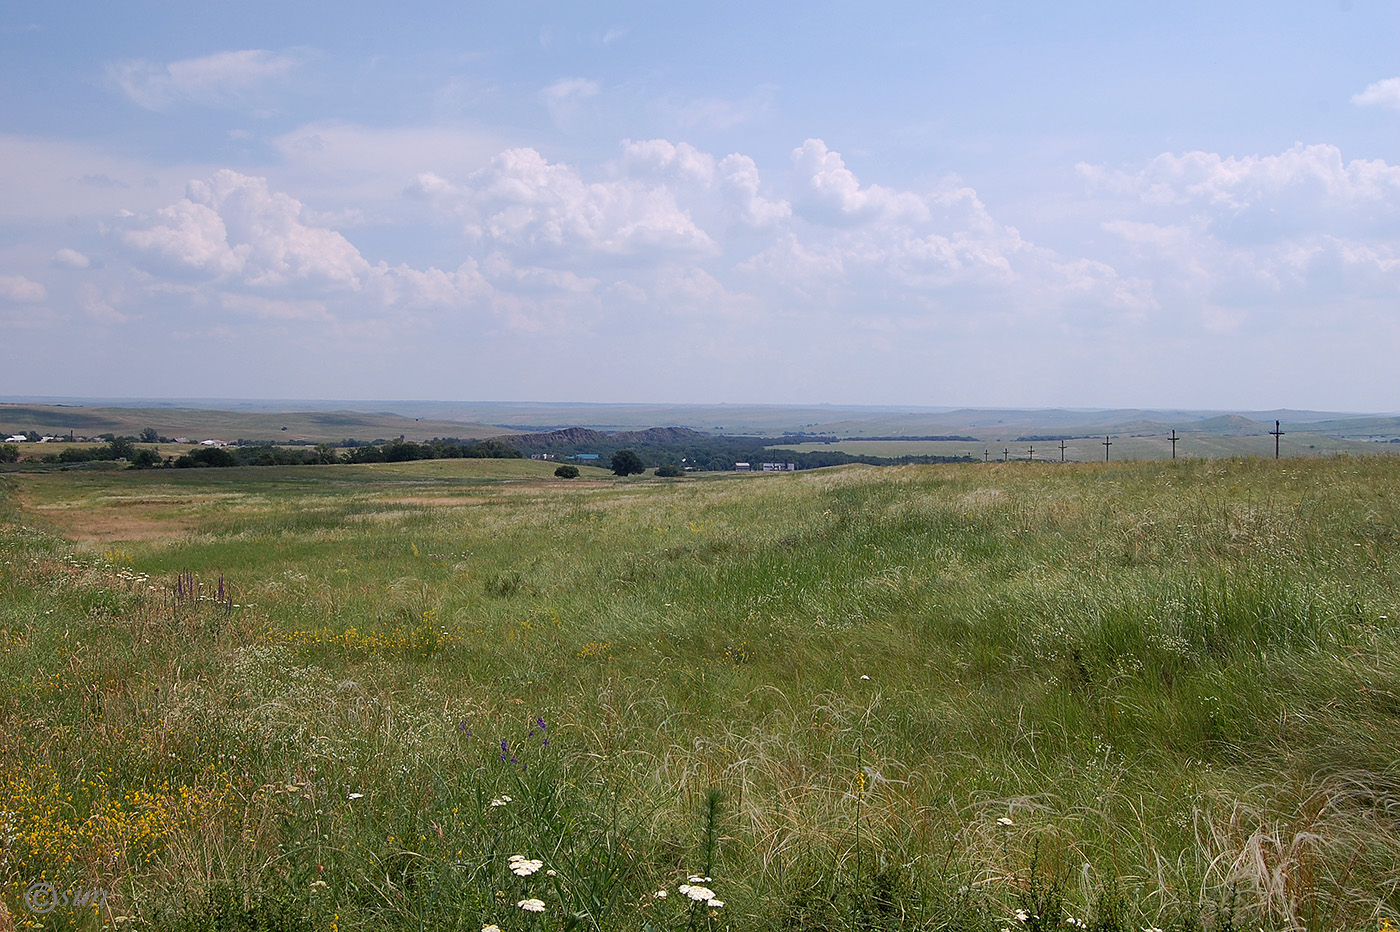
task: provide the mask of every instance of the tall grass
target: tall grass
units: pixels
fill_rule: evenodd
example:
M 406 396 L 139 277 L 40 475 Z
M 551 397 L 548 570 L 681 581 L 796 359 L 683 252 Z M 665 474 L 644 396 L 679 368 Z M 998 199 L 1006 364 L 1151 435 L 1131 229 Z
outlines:
M 870 468 L 679 482 L 556 483 L 521 466 L 494 478 L 485 464 L 291 470 L 174 479 L 121 473 L 8 477 L 0 491 L 0 803 L 3 898 L 15 920 L 53 927 L 390 929 L 947 928 L 1377 929 L 1400 914 L 1399 646 L 1400 462 L 1378 459 Z M 177 498 L 134 538 L 71 545 L 51 529 L 85 513 Z M 29 912 L 23 893 L 40 879 L 60 890 L 107 890 L 100 909 Z M 227 599 L 183 599 L 188 573 L 207 595 L 223 577 Z M 522 877 L 510 856 L 543 863 Z

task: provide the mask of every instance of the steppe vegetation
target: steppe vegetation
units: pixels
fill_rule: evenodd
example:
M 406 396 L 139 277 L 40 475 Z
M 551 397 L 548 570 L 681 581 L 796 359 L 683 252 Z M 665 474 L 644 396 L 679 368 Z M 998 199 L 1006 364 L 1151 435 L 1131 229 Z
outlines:
M 456 460 L 316 468 L 10 473 L 0 480 L 0 892 L 16 927 L 176 930 L 850 929 L 1087 930 L 1390 929 L 1400 906 L 1400 460 L 1372 458 L 846 468 L 778 475 L 622 480 L 586 466 L 577 480 L 554 480 L 554 464 L 515 460 Z M 24 897 L 40 881 L 70 902 L 37 914 Z

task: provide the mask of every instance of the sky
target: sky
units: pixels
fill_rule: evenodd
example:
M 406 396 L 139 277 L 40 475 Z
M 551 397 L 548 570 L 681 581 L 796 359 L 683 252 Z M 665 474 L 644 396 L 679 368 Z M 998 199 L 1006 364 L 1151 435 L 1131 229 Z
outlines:
M 716 403 L 1233 408 L 1400 412 L 1400 5 L 1379 0 L 1289 2 L 673 3 L 96 2 L 8 0 L 0 9 L 0 396 L 294 398 Z

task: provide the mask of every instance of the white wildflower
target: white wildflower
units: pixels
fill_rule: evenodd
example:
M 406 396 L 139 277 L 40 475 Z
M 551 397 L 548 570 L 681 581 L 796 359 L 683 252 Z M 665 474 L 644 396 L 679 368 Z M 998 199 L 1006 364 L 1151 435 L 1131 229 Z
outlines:
M 720 900 L 711 898 L 706 905 L 713 908 L 720 908 L 724 906 L 724 902 Z
M 481 932 L 502 932 L 499 926 L 495 924 L 490 924 L 482 927 Z
M 545 911 L 545 906 L 544 902 L 536 898 L 529 898 L 517 902 L 517 907 L 527 912 L 540 913 Z
M 364 798 L 364 794 L 356 792 L 357 793 L 350 793 L 347 798 L 352 801 Z
M 695 901 L 702 902 L 707 902 L 715 898 L 715 894 L 713 890 L 707 887 L 695 884 L 682 885 L 678 888 L 679 892 Z
M 1024 909 L 1018 909 L 1014 911 L 1014 916 L 1017 921 L 1023 923 L 1028 922 L 1031 916 L 1028 910 Z
M 513 800 L 510 796 L 494 797 L 489 804 L 492 808 L 505 806 Z
M 668 896 L 668 891 L 665 889 L 660 889 L 653 894 L 654 898 L 663 899 Z
M 1014 825 L 1014 821 L 1009 817 L 1001 817 L 997 819 L 997 823 L 999 826 L 1008 827 Z
M 526 877 L 530 876 L 541 869 L 543 865 L 543 861 L 536 859 L 528 859 L 520 855 L 513 855 L 508 861 L 511 871 L 516 875 L 520 877 Z

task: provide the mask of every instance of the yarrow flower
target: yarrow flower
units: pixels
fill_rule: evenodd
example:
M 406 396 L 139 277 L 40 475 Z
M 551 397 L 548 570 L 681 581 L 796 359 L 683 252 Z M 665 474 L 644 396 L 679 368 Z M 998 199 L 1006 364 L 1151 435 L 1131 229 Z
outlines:
M 537 859 L 528 859 L 521 855 L 513 855 L 507 860 L 512 872 L 516 875 L 522 877 L 530 876 L 542 868 L 543 862 Z
M 1024 909 L 1018 909 L 1014 911 L 1014 916 L 1017 921 L 1023 923 L 1028 922 L 1031 916 L 1028 910 Z
M 663 899 L 668 896 L 668 891 L 665 889 L 660 889 L 653 894 L 654 898 Z
M 495 924 L 490 924 L 482 927 L 481 932 L 501 932 L 500 927 Z
M 536 898 L 532 898 L 522 900 L 517 902 L 517 907 L 525 911 L 535 913 L 541 913 L 545 911 L 545 906 L 544 902 Z
M 713 890 L 707 887 L 696 884 L 685 884 L 678 887 L 679 892 L 691 899 L 698 902 L 707 902 L 715 899 L 715 894 Z
M 1009 817 L 1001 817 L 997 819 L 997 823 L 999 826 L 1008 827 L 1014 825 L 1014 821 Z
M 512 801 L 512 797 L 508 796 L 494 797 L 489 804 L 491 808 L 504 806 Z
M 363 798 L 364 794 L 356 792 L 357 793 L 349 793 L 347 798 L 351 801 L 361 799 Z

